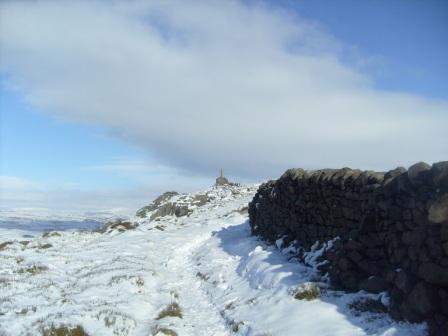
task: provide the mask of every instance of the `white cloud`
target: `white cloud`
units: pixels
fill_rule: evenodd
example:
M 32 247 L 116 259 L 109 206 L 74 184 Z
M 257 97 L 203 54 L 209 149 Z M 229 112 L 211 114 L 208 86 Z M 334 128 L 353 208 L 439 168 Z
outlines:
M 339 60 L 345 46 L 307 21 L 259 3 L 249 5 L 234 1 L 5 1 L 0 4 L 0 65 L 10 76 L 13 85 L 19 87 L 31 103 L 59 118 L 96 124 L 110 128 L 119 136 L 147 148 L 166 164 L 197 172 L 214 173 L 220 166 L 236 175 L 255 176 L 276 176 L 289 167 L 351 166 L 365 168 L 390 168 L 422 160 L 431 162 L 444 159 L 448 145 L 448 103 L 402 93 L 384 92 L 373 87 L 371 77 Z

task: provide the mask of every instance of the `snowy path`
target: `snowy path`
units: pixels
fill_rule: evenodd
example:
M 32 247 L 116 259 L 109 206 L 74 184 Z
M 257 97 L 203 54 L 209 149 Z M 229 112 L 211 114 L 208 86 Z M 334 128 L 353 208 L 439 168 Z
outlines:
M 238 212 L 252 197 L 253 190 L 236 195 L 223 193 L 215 200 L 196 210 L 188 217 L 167 217 L 157 221 L 139 220 L 140 226 L 136 229 L 121 233 L 63 232 L 57 235 L 32 239 L 19 237 L 0 250 L 0 335 L 40 335 L 43 327 L 53 325 L 81 325 L 91 335 L 173 335 L 216 336 L 233 335 L 264 336 L 273 335 L 336 336 L 381 335 L 386 336 L 425 335 L 425 326 L 396 323 L 382 313 L 359 313 L 348 308 L 351 302 L 369 297 L 377 300 L 378 296 L 359 293 L 346 294 L 325 289 L 325 284 L 321 283 L 322 293 L 319 299 L 311 301 L 296 300 L 292 294 L 299 284 L 318 280 L 314 269 L 296 262 L 288 262 L 287 255 L 251 236 L 246 214 Z M 181 309 L 173 316 L 161 313 L 173 303 Z

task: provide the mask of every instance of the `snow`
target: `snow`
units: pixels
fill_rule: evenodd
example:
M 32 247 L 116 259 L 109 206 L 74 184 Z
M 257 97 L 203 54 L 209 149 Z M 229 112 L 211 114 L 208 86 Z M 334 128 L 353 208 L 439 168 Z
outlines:
M 316 270 L 318 256 L 332 243 L 316 246 L 305 258 L 307 263 L 300 263 L 291 258 L 297 248 L 283 245 L 283 240 L 277 242 L 277 247 L 267 245 L 256 237 L 251 236 L 247 214 L 240 210 L 253 198 L 255 187 L 235 187 L 231 188 L 213 188 L 205 192 L 212 200 L 205 205 L 195 208 L 189 216 L 181 217 L 168 216 L 154 221 L 147 219 L 131 218 L 140 225 L 133 231 L 102 233 L 71 229 L 44 236 L 32 229 L 33 218 L 19 230 L 0 228 L 0 244 L 8 240 L 12 243 L 0 250 L 0 335 L 39 335 L 42 327 L 53 325 L 81 325 L 91 335 L 162 335 L 162 328 L 173 330 L 179 335 L 259 335 L 289 335 L 320 336 L 349 335 L 415 336 L 426 335 L 426 325 L 399 323 L 382 313 L 360 313 L 349 308 L 350 304 L 357 300 L 370 298 L 388 303 L 386 294 L 345 293 L 332 290 Z M 317 299 L 309 301 L 294 299 L 294 292 L 318 285 L 321 293 Z M 175 301 L 182 309 L 182 318 L 171 316 L 158 319 L 159 313 Z

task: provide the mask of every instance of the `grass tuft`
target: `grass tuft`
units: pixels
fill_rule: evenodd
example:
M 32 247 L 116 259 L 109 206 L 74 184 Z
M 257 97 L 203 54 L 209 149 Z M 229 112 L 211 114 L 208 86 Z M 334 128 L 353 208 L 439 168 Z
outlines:
M 118 230 L 119 232 L 123 232 L 136 229 L 138 225 L 134 223 L 132 223 L 128 221 L 123 221 L 122 219 L 118 219 L 112 222 L 108 222 L 103 226 L 95 231 L 95 232 L 102 233 L 111 232 L 109 231 Z
M 78 325 L 74 327 L 62 325 L 57 327 L 53 326 L 46 328 L 42 330 L 42 336 L 89 336 L 82 327 Z
M 305 283 L 300 286 L 294 294 L 294 298 L 298 300 L 302 300 L 311 301 L 316 299 L 320 297 L 320 289 L 317 284 L 313 283 Z
M 0 244 L 0 251 L 3 250 L 9 245 L 13 244 L 13 242 L 9 241 L 5 242 Z
M 58 236 L 62 236 L 61 235 L 59 232 L 55 231 L 47 231 L 43 233 L 42 237 L 45 238 Z
M 35 275 L 41 273 L 48 270 L 48 267 L 46 266 L 38 265 L 34 265 L 28 268 L 22 268 L 18 270 L 18 273 L 21 274 L 30 273 L 28 274 Z

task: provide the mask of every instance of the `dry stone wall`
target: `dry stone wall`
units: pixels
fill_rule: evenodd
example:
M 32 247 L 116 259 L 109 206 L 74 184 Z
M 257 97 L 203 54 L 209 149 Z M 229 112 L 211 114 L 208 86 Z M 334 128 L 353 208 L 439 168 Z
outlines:
M 355 170 L 347 168 L 334 170 L 328 169 L 310 172 L 302 169 L 290 169 L 278 179 L 261 185 L 249 207 L 250 223 L 253 234 L 258 235 L 271 242 L 281 237 L 291 242 L 295 241 L 306 250 L 317 241 L 322 242 L 337 238 L 331 249 L 323 256 L 329 262 L 320 269 L 328 273 L 333 284 L 337 287 L 355 291 L 362 289 L 372 292 L 389 291 L 391 299 L 390 312 L 393 317 L 413 322 L 428 321 L 433 335 L 448 335 L 448 161 L 430 165 L 420 162 L 407 169 L 400 168 L 384 173 Z

